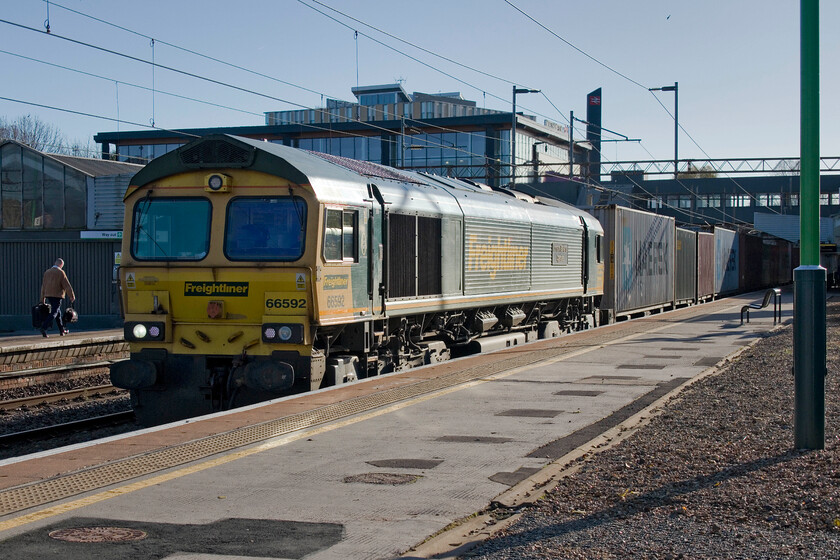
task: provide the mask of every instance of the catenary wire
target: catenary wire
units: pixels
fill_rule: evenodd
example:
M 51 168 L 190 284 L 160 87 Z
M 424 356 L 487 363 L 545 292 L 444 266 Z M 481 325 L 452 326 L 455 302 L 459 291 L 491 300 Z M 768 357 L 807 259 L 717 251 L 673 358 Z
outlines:
M 463 65 L 445 57 L 443 57 L 440 55 L 438 55 L 411 43 L 409 43 L 405 41 L 383 31 L 371 26 L 368 26 L 391 37 L 404 42 L 428 53 L 441 58 L 450 62 L 452 62 L 459 65 L 474 71 L 476 71 L 503 81 L 507 81 L 509 83 L 513 83 L 498 77 L 487 74 L 465 65 Z M 428 144 L 432 145 L 433 146 L 438 146 L 444 148 L 450 149 L 471 155 L 480 155 L 483 157 L 485 156 L 482 154 L 475 154 L 471 152 L 468 152 L 459 148 L 456 146 L 451 146 L 442 144 L 438 144 L 433 142 L 426 139 L 414 139 L 417 140 L 424 141 Z M 148 38 L 149 36 L 144 35 L 127 29 L 120 26 L 115 25 L 100 19 L 92 16 L 88 16 L 87 14 L 83 14 L 80 12 L 58 5 L 61 7 L 69 10 L 70 11 L 83 15 L 87 17 L 91 17 L 91 18 L 106 24 L 110 25 L 114 25 L 114 26 L 129 32 L 137 34 Z M 218 62 L 242 69 L 244 68 L 242 68 L 232 64 L 221 61 L 212 57 L 207 57 L 207 56 L 200 53 L 179 47 L 170 43 L 167 43 L 163 42 L 166 44 L 186 51 L 199 56 L 203 56 L 211 59 Z M 546 99 L 555 109 L 559 114 L 565 118 L 565 116 L 543 92 L 543 95 Z M 217 83 L 222 83 L 215 80 L 214 80 L 200 76 L 190 73 L 186 73 L 186 74 L 196 78 L 203 79 Z M 177 97 L 181 97 L 187 99 L 188 99 L 199 102 L 206 103 L 208 103 L 203 101 L 190 98 L 184 96 L 180 96 L 176 94 L 170 94 L 166 93 L 169 95 L 173 95 Z M 364 22 L 360 22 L 360 21 L 345 14 L 337 10 L 333 10 L 345 16 L 346 17 L 350 17 L 350 19 L 355 19 L 353 20 L 364 24 Z M 244 91 L 258 95 L 264 95 L 257 92 L 255 92 L 251 90 L 246 90 L 243 88 L 238 88 L 236 89 L 241 89 Z M 161 68 L 164 68 L 173 71 L 185 73 L 185 72 L 175 69 L 160 65 Z M 111 53 L 116 54 L 123 56 L 129 56 L 127 55 L 122 55 L 122 53 L 117 53 L 108 49 L 101 49 Z M 301 106 L 286 100 L 282 100 L 278 98 L 274 98 L 275 99 L 294 105 Z M 312 0 L 319 4 L 329 9 L 333 9 L 331 8 L 320 2 L 317 2 L 317 0 Z M 228 107 L 219 105 L 211 103 L 209 103 L 209 104 L 223 107 L 235 110 L 239 110 Z M 136 60 L 148 63 L 147 61 L 143 61 L 142 59 L 138 59 L 134 57 L 128 57 Z M 371 40 L 373 40 L 378 43 L 383 44 L 383 46 L 388 46 L 368 36 Z M 408 57 L 422 64 L 426 64 L 412 57 Z M 134 124 L 129 121 L 122 121 L 130 124 Z M 397 50 L 397 52 L 399 52 L 405 56 L 409 56 L 401 52 Z M 302 88 L 308 90 L 306 91 L 310 91 L 314 92 L 314 90 L 309 90 L 306 88 Z M 451 130 L 454 132 L 461 132 L 463 131 Z M 681 211 L 685 212 L 685 209 L 678 209 Z M 693 140 L 693 137 L 692 140 L 697 146 L 697 142 Z M 75 42 L 79 42 L 71 39 L 67 39 Z M 364 123 L 371 127 L 370 123 Z M 461 81 L 467 85 L 471 85 L 465 82 Z M 421 123 L 423 124 L 427 126 L 429 125 L 426 123 Z M 686 132 L 690 139 L 691 137 L 687 132 Z M 514 165 L 518 165 L 518 163 L 514 162 Z M 686 187 L 689 192 L 692 192 L 687 187 Z M 517 9 L 513 4 L 510 5 Z M 153 63 L 151 64 L 154 66 L 158 66 Z M 565 40 L 558 36 L 561 40 Z M 698 148 L 702 149 L 698 144 Z M 318 13 L 323 13 L 318 10 L 315 10 L 320 12 Z M 457 80 L 457 79 L 450 75 L 450 77 L 452 77 Z M 306 5 L 305 3 L 301 2 L 302 4 Z M 95 46 L 94 46 L 94 48 L 100 48 Z M 154 126 L 153 126 L 153 128 L 159 128 Z M 137 87 L 143 87 L 141 86 L 134 86 Z M 269 97 L 273 98 L 272 96 L 266 96 Z M 605 67 L 610 68 L 605 65 L 604 64 Z M 277 80 L 281 82 L 283 82 L 281 80 Z M 475 88 L 479 90 L 481 89 L 479 88 Z M 683 131 L 685 132 L 685 130 L 683 127 Z M 336 133 L 340 133 L 337 130 Z M 523 14 L 527 16 L 527 14 L 524 14 L 524 11 Z M 135 85 L 133 84 L 127 84 L 130 85 Z M 229 84 L 223 84 L 226 85 L 231 85 Z M 291 85 L 296 85 L 294 84 L 288 84 Z M 316 128 L 321 128 L 319 127 L 313 127 Z M 515 154 L 513 157 L 516 158 Z M 534 23 L 540 23 L 538 22 L 534 21 L 536 22 Z M 663 106 L 663 108 L 668 109 Z M 577 48 L 572 45 L 574 48 Z M 234 87 L 238 87 L 236 86 L 231 86 Z M 242 111 L 245 112 L 249 112 L 247 111 Z M 167 130 L 165 129 L 160 129 L 163 130 Z M 747 191 L 744 188 L 745 192 Z M 331 18 L 329 19 L 333 19 L 335 18 Z M 345 25 L 347 24 L 343 24 L 341 25 Z M 596 60 L 596 62 L 600 62 Z M 284 82 L 282 83 L 286 83 L 288 82 Z M 145 88 L 143 89 L 147 89 L 149 88 Z M 256 113 L 252 113 L 250 114 L 254 114 Z M 595 60 L 594 57 L 593 60 Z M 337 22 L 340 23 L 342 22 Z M 60 37 L 63 38 L 65 37 Z M 162 42 L 164 41 L 159 41 Z M 473 87 L 475 86 L 470 86 Z M 162 92 L 165 93 L 167 92 Z M 657 100 L 658 102 L 658 97 Z M 661 101 L 660 104 L 661 106 Z M 346 119 L 349 120 L 351 119 Z
M 594 57 L 570 42 L 543 24 L 514 4 L 509 0 L 503 0 L 510 6 L 531 21 L 567 45 L 586 57 L 613 73 L 638 86 L 644 89 L 648 89 L 646 86 L 618 71 Z
M 53 63 L 24 55 L 0 49 L 0 53 L 49 66 L 99 79 L 148 91 L 153 90 L 150 87 L 103 76 L 78 69 Z M 237 108 L 175 93 L 165 91 L 157 89 L 156 92 L 161 94 L 186 100 L 229 110 L 261 117 L 264 117 L 264 114 Z
M 521 85 L 507 79 L 473 67 L 432 51 L 377 27 L 341 11 L 318 0 L 308 0 L 338 14 L 350 20 L 360 24 L 400 42 L 410 46 L 437 58 L 471 71 L 506 83 L 512 85 Z M 297 1 L 305 6 L 312 8 L 301 0 Z
M 0 100 L 21 104 L 82 116 L 100 119 L 114 122 L 118 120 L 116 118 L 63 108 L 39 103 L 0 96 Z M 139 123 L 126 120 L 120 120 L 121 123 L 168 132 L 177 135 L 185 136 L 194 138 L 198 138 L 199 136 L 181 131 L 169 129 L 149 124 Z
M 303 5 L 306 6 L 334 22 L 351 30 L 374 42 L 430 69 L 454 80 L 481 93 L 485 96 L 489 96 L 505 103 L 509 100 L 489 92 L 485 89 L 457 77 L 448 72 L 436 67 L 379 40 L 368 34 L 358 31 L 348 24 L 328 14 L 314 6 L 308 5 L 302 0 L 297 1 Z M 406 43 L 426 52 L 445 59 L 442 55 L 438 55 L 411 43 Z M 528 107 L 522 106 L 522 108 L 545 118 L 550 118 Z M 505 79 L 491 76 L 510 84 L 516 83 Z M 377 29 L 377 30 L 393 38 L 393 36 Z M 460 66 L 467 66 L 462 64 L 452 61 Z M 362 23 L 372 28 L 369 24 Z M 402 39 L 396 38 L 398 40 L 403 41 Z
M 514 82 L 505 79 L 476 69 L 453 60 L 402 39 L 344 13 L 316 0 L 311 0 L 326 8 L 336 12 L 357 22 L 376 30 L 381 33 L 419 49 L 427 53 L 476 72 L 478 72 L 498 80 L 513 84 Z M 96 21 L 151 40 L 156 41 L 151 36 L 113 23 L 80 11 L 69 8 L 60 4 L 55 4 L 61 8 Z M 254 73 L 258 75 L 272 79 L 276 79 L 272 77 L 210 56 L 164 41 L 158 39 L 157 42 L 188 52 L 197 56 L 203 57 L 235 68 Z M 319 93 L 322 97 L 326 94 L 319 92 L 281 80 L 277 81 L 315 93 Z M 568 122 L 568 120 L 565 116 L 547 96 L 543 92 L 543 95 L 546 99 L 563 118 Z M 311 8 L 313 8 L 302 2 L 300 3 Z M 315 10 L 324 15 L 320 10 Z M 530 111 L 527 107 L 522 107 Z M 481 89 L 471 85 L 477 89 Z
M 254 70 L 208 55 L 169 42 L 154 38 L 158 42 L 165 45 L 230 67 L 305 91 L 311 93 L 324 96 L 324 93 L 291 82 L 285 81 L 270 75 Z M 152 40 L 153 37 L 145 34 L 91 15 L 84 12 L 67 7 L 52 0 L 43 0 L 53 5 L 76 14 L 135 35 L 141 37 Z
M 53 37 L 129 59 L 139 63 L 152 64 L 157 67 L 198 79 L 238 90 L 247 93 L 286 103 L 309 110 L 314 110 L 329 116 L 334 115 L 327 109 L 312 109 L 296 103 L 252 90 L 182 70 L 159 64 L 154 64 L 144 59 L 74 39 L 53 33 L 48 36 Z M 306 123 L 289 123 L 310 129 L 326 131 L 344 136 L 357 136 L 357 135 L 340 131 L 335 131 L 330 128 Z M 343 121 L 359 123 L 372 129 L 390 133 L 394 133 L 389 129 L 378 126 L 371 123 L 352 118 L 340 117 Z M 43 35 L 41 31 L 27 26 L 6 20 L 0 18 L 0 22 L 27 30 L 34 31 Z M 439 147 L 449 147 L 440 143 Z

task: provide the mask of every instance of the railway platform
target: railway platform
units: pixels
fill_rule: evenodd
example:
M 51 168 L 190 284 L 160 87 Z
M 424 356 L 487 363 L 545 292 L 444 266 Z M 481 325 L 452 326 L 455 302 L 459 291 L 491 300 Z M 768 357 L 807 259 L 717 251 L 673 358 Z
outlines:
M 740 324 L 740 307 L 761 297 L 763 292 L 734 297 L 499 351 L 393 374 L 67 448 L 0 461 L 0 545 L 8 558 L 244 559 L 261 558 L 354 559 L 456 557 L 459 551 L 505 523 L 494 511 L 509 511 L 536 499 L 558 479 L 571 460 L 623 438 L 688 384 L 709 373 L 775 327 L 772 307 L 754 311 L 750 323 Z M 782 293 L 783 324 L 791 320 L 791 293 Z

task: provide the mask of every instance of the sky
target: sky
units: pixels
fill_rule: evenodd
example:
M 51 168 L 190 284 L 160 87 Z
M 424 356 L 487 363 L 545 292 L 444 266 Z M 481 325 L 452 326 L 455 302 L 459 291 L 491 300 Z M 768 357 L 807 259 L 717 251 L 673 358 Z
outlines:
M 517 110 L 565 125 L 572 110 L 577 118 L 585 118 L 587 93 L 602 88 L 602 126 L 638 142 L 604 142 L 603 161 L 666 160 L 674 158 L 674 92 L 651 93 L 648 88 L 679 84 L 680 159 L 799 157 L 800 26 L 799 3 L 792 0 L 595 0 L 588 2 L 559 0 L 241 0 L 237 2 L 210 0 L 0 0 L 0 117 L 10 121 L 27 114 L 57 127 L 69 141 L 97 149 L 91 137 L 98 132 L 148 130 L 150 125 L 166 129 L 265 124 L 264 112 L 323 106 L 326 98 L 352 100 L 351 87 L 401 82 L 407 92 L 457 92 L 482 107 L 510 112 L 513 84 L 542 92 L 517 95 Z M 840 84 L 840 34 L 830 32 L 840 21 L 840 1 L 820 1 L 821 156 L 840 156 L 840 110 L 836 104 Z

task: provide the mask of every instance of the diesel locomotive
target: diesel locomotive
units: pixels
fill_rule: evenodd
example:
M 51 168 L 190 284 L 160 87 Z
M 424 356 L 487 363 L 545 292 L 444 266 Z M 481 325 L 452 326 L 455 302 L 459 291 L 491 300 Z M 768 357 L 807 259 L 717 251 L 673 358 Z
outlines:
M 448 359 L 454 353 L 504 347 L 596 326 L 604 287 L 603 228 L 592 215 L 564 204 L 462 180 L 402 170 L 229 135 L 202 137 L 150 162 L 133 178 L 125 195 L 125 218 L 120 276 L 125 338 L 130 344 L 130 359 L 111 366 L 112 384 L 129 390 L 138 419 L 149 426 Z

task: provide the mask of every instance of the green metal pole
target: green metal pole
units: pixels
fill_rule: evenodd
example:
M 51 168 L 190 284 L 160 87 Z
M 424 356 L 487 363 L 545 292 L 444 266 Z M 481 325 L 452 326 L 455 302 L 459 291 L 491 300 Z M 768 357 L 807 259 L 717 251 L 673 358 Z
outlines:
M 801 232 L 800 265 L 819 266 L 819 158 L 820 152 L 819 137 L 819 0 L 801 0 L 801 179 L 800 228 Z
M 826 368 L 826 271 L 819 264 L 819 84 L 819 0 L 801 0 L 801 147 L 800 178 L 800 267 L 794 271 L 794 365 L 795 398 L 794 443 L 796 449 L 823 449 L 825 412 L 824 380 Z

